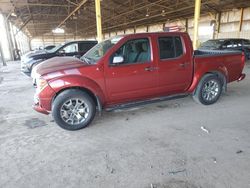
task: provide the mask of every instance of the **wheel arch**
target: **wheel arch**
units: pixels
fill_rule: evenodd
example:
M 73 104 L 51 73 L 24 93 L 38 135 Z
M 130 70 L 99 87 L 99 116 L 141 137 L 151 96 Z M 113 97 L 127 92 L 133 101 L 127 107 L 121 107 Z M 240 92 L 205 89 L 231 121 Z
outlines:
M 52 99 L 51 105 L 52 104 L 53 106 L 53 101 L 55 100 L 58 95 L 67 90 L 75 89 L 85 92 L 92 98 L 95 103 L 95 104 L 97 107 L 99 112 L 101 112 L 103 107 L 102 104 L 100 97 L 99 97 L 95 94 L 94 93 L 94 92 L 89 89 L 85 87 L 76 86 L 72 86 L 70 87 L 66 87 L 60 90 L 56 93 Z
M 102 107 L 105 103 L 106 99 L 105 98 L 104 90 L 104 86 L 99 85 L 95 80 L 89 78 L 81 75 L 70 75 L 64 76 L 66 75 L 63 76 L 55 79 L 51 79 L 48 83 L 55 93 L 54 96 L 51 101 L 51 107 L 52 107 L 54 99 L 62 92 L 66 90 L 73 89 L 77 89 L 85 92 L 90 95 L 89 96 L 93 98 L 97 106 L 99 111 L 101 111 Z
M 215 75 L 221 80 L 222 86 L 222 92 L 226 92 L 227 90 L 227 79 L 226 75 L 219 71 L 208 71 L 210 72 L 206 72 L 205 76 L 207 74 L 211 74 Z
M 221 81 L 223 85 L 223 90 L 221 91 L 226 92 L 227 88 L 228 78 L 228 72 L 226 68 L 227 67 L 220 67 L 219 69 L 213 70 L 205 71 L 202 73 L 195 74 L 194 77 L 193 81 L 189 89 L 187 90 L 191 93 L 194 93 L 200 82 L 205 75 L 212 74 L 218 76 L 218 77 Z

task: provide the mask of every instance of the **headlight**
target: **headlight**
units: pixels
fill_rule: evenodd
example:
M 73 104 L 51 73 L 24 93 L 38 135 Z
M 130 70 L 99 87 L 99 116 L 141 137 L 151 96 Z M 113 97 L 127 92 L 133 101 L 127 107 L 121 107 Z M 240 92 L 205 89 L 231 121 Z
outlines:
M 38 78 L 41 76 L 37 73 L 36 69 L 37 71 L 37 66 L 36 66 L 32 69 L 31 74 L 31 78 L 36 79 L 34 78 Z
M 46 80 L 42 78 L 40 78 L 36 80 L 37 88 L 38 91 L 42 91 L 48 84 Z
M 33 60 L 34 59 L 29 57 L 25 57 L 21 60 L 23 63 L 27 63 Z

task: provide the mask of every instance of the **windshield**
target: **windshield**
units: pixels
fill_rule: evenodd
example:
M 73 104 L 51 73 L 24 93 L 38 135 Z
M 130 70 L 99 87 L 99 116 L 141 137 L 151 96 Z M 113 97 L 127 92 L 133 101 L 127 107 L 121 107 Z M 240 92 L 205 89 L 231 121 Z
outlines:
M 83 60 L 90 64 L 94 64 L 106 54 L 109 49 L 120 41 L 123 37 L 121 36 L 117 36 L 112 38 L 99 43 L 89 50 L 86 54 L 81 57 L 81 60 Z
M 224 40 L 209 40 L 205 42 L 200 46 L 202 47 L 217 48 L 218 48 L 226 41 Z

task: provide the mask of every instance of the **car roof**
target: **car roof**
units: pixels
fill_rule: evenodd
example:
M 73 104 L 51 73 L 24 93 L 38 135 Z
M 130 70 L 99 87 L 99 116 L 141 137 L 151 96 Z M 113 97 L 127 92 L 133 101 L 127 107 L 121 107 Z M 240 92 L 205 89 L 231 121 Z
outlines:
M 221 41 L 234 40 L 248 40 L 250 39 L 236 38 L 224 38 L 220 39 L 211 39 L 207 41 Z
M 81 40 L 83 41 L 79 40 L 81 41 L 77 40 L 79 41 L 73 41 L 65 42 L 65 44 L 76 43 L 97 43 L 97 41 L 93 40 Z
M 140 33 L 128 34 L 118 35 L 113 37 L 144 37 L 154 35 L 160 35 L 164 34 L 175 35 L 179 35 L 188 34 L 185 32 L 167 32 L 161 31 L 163 32 L 146 32 Z

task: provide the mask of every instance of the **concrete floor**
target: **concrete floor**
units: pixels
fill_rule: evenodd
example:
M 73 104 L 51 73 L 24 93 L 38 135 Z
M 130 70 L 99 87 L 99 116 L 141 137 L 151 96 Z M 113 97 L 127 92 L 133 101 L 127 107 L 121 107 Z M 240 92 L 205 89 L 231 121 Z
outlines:
M 38 188 L 53 187 L 115 188 L 119 187 L 148 188 L 243 188 L 250 187 L 250 65 L 245 66 L 245 71 L 248 75 L 245 80 L 239 83 L 235 82 L 229 85 L 228 91 L 215 105 L 204 106 L 194 103 L 191 97 L 147 105 L 148 106 L 128 110 L 104 113 L 103 117 L 96 117 L 92 125 L 85 129 L 74 132 L 66 131 L 58 127 L 53 121 L 51 117 L 37 113 L 31 109 L 34 91 L 31 85 L 31 79 L 19 73 L 19 63 L 9 63 L 9 67 L 1 67 L 0 72 L 0 187 Z

